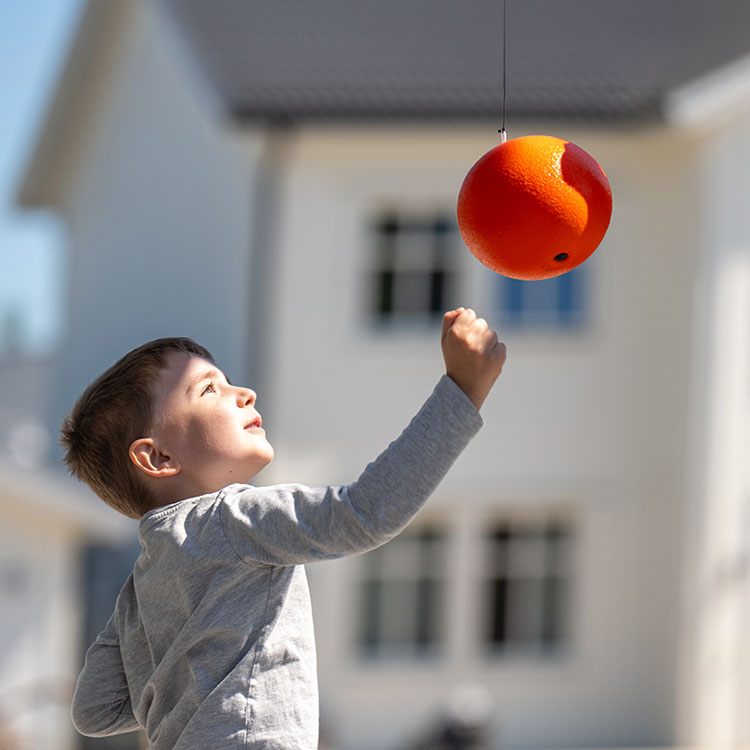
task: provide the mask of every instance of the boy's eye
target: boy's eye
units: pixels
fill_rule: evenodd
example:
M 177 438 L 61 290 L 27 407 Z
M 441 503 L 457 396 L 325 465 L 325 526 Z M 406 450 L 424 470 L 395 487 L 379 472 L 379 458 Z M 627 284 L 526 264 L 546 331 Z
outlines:
M 204 395 L 208 393 L 214 393 L 216 390 L 214 385 L 213 382 L 209 382 L 206 386 L 201 393 L 201 395 Z

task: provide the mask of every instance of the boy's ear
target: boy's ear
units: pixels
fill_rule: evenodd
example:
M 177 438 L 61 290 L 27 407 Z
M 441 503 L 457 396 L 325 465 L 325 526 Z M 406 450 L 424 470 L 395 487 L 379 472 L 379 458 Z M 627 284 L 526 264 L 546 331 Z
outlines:
M 137 467 L 148 475 L 154 477 L 166 477 L 173 476 L 179 473 L 181 468 L 179 462 L 162 453 L 153 438 L 138 438 L 130 445 L 129 452 L 130 459 Z

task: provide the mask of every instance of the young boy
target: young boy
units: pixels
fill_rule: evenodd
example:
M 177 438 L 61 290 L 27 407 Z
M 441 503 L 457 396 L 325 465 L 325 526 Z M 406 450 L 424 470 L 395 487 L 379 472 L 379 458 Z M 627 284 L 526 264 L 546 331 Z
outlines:
M 400 436 L 349 486 L 310 488 L 292 484 L 257 488 L 246 483 L 274 458 L 251 390 L 230 384 L 206 350 L 188 339 L 159 339 L 126 355 L 85 389 L 62 428 L 67 467 L 121 513 L 138 518 L 141 553 L 119 595 L 112 618 L 87 653 L 73 701 L 73 723 L 83 735 L 104 736 L 145 728 L 151 750 L 312 749 L 317 747 L 318 707 L 314 636 L 304 563 L 364 552 L 387 542 L 409 523 L 483 422 L 477 412 L 505 364 L 505 346 L 472 310 L 460 308 L 444 315 L 441 340 L 446 370 L 429 399 Z

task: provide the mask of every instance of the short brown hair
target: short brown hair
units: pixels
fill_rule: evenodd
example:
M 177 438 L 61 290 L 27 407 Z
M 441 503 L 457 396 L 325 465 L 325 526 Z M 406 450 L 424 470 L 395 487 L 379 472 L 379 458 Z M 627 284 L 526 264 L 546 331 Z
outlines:
M 154 506 L 155 499 L 140 478 L 129 457 L 129 448 L 133 441 L 145 435 L 152 425 L 153 411 L 153 388 L 171 352 L 194 354 L 214 362 L 212 355 L 203 347 L 188 338 L 161 338 L 142 345 L 124 356 L 92 382 L 78 399 L 61 427 L 60 441 L 65 453 L 63 461 L 73 476 L 89 485 L 98 496 L 118 511 L 132 518 L 139 518 Z

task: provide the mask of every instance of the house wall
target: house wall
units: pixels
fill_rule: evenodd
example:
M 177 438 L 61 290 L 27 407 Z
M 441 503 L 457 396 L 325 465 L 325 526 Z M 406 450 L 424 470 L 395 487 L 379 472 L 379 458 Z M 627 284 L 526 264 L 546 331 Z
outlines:
M 748 175 L 750 168 L 750 119 L 746 114 L 701 137 L 701 210 L 703 218 L 700 239 L 700 262 L 695 285 L 694 343 L 691 369 L 690 458 L 688 465 L 688 509 L 685 539 L 685 571 L 683 607 L 683 651 L 681 663 L 680 736 L 685 742 L 744 747 L 750 743 L 750 725 L 746 708 L 750 699 L 750 652 L 746 636 L 750 605 L 750 479 L 747 457 L 750 449 L 750 222 L 745 205 L 750 186 Z
M 0 734 L 10 747 L 55 747 L 64 750 L 75 747 L 74 733 L 69 716 L 70 700 L 79 666 L 77 656 L 80 616 L 77 582 L 77 556 L 80 538 L 76 530 L 53 516 L 32 510 L 23 504 L 23 498 L 9 497 L 6 487 L 0 487 L 0 504 L 4 520 L 0 528 L 0 687 Z
M 615 195 L 610 233 L 587 266 L 592 287 L 587 325 L 577 333 L 500 331 L 509 348 L 508 366 L 484 410 L 487 425 L 426 507 L 423 517 L 449 528 L 444 644 L 437 659 L 365 662 L 355 643 L 357 586 L 362 573 L 362 558 L 310 566 L 318 637 L 323 720 L 339 747 L 384 749 L 416 735 L 443 707 L 457 684 L 483 685 L 492 696 L 494 737 L 506 747 L 661 745 L 675 740 L 747 742 L 748 653 L 741 636 L 749 614 L 746 556 L 750 487 L 742 446 L 747 446 L 747 342 L 748 226 L 744 208 L 749 163 L 746 122 L 708 140 L 669 131 L 588 131 L 570 126 L 512 127 L 512 137 L 528 130 L 558 131 L 591 152 L 607 170 Z M 493 129 L 313 127 L 265 138 L 259 131 L 231 132 L 195 84 L 195 69 L 153 3 L 118 3 L 122 18 L 82 117 L 61 200 L 70 238 L 67 339 L 55 378 L 53 426 L 86 381 L 130 347 L 159 335 L 188 334 L 207 345 L 234 379 L 260 375 L 259 405 L 278 455 L 262 481 L 346 482 L 395 435 L 422 402 L 442 370 L 437 327 L 402 327 L 388 332 L 370 325 L 364 310 L 368 220 L 381 205 L 452 206 L 467 168 L 496 142 Z M 493 519 L 551 511 L 573 519 L 575 535 L 572 629 L 568 650 L 554 659 L 489 657 L 479 644 L 484 564 L 479 543 Z M 61 607 L 66 643 L 73 638 L 70 589 L 54 576 L 70 568 L 70 545 L 43 526 L 18 554 L 48 546 L 50 568 L 33 573 L 48 606 Z M 494 277 L 460 247 L 461 303 L 474 306 L 496 326 Z M 25 645 L 15 657 L 0 650 L 3 671 L 38 655 Z M 248 289 L 260 282 L 267 313 L 259 325 Z M 2 527 L 0 539 L 9 550 L 26 536 Z M 250 247 L 265 253 L 262 274 L 251 266 Z M 678 607 L 681 555 L 684 566 L 682 609 Z M 675 722 L 675 684 L 682 688 Z M 60 654 L 54 635 L 45 646 Z M 59 736 L 38 746 L 61 746 Z
M 451 529 L 446 641 L 441 656 L 428 662 L 368 663 L 359 658 L 355 642 L 356 587 L 362 559 L 328 563 L 310 568 L 316 614 L 324 715 L 343 748 L 389 747 L 419 732 L 445 702 L 453 684 L 466 681 L 487 687 L 494 699 L 495 728 L 507 747 L 667 743 L 672 740 L 677 614 L 677 596 L 692 275 L 696 260 L 695 164 L 676 140 L 655 132 L 592 133 L 565 128 L 565 135 L 594 154 L 608 173 L 614 192 L 614 219 L 604 243 L 590 261 L 591 307 L 588 323 L 580 333 L 528 334 L 500 331 L 510 350 L 506 369 L 483 411 L 487 425 L 427 505 L 426 516 L 440 519 Z M 438 326 L 384 331 L 370 325 L 363 307 L 368 218 L 379 205 L 394 201 L 453 206 L 462 178 L 475 159 L 494 145 L 492 132 L 416 129 L 310 129 L 289 141 L 281 195 L 282 212 L 273 279 L 275 347 L 269 355 L 274 387 L 260 402 L 277 455 L 266 481 L 347 482 L 404 426 L 442 372 Z M 574 628 L 569 650 L 558 660 L 487 658 L 478 644 L 481 565 L 477 546 L 493 518 L 550 509 L 570 514 L 576 527 Z M 494 323 L 493 276 L 461 250 L 462 304 L 474 306 Z
M 0 745 L 4 748 L 73 748 L 79 745 L 70 720 L 70 706 L 76 678 L 81 667 L 85 615 L 81 581 L 83 551 L 88 544 L 120 544 L 132 535 L 133 523 L 108 511 L 100 501 L 44 468 L 23 466 L 14 461 L 0 460 L 0 673 Z
M 154 3 L 118 4 L 122 18 L 103 58 L 97 62 L 108 72 L 88 94 L 88 107 L 82 109 L 76 143 L 78 157 L 69 169 L 62 207 L 67 223 L 70 253 L 67 286 L 67 331 L 56 379 L 57 387 L 50 419 L 54 425 L 86 383 L 130 348 L 158 336 L 188 335 L 206 345 L 234 377 L 241 377 L 246 366 L 249 333 L 246 327 L 248 299 L 252 164 L 257 147 L 250 135 L 238 140 L 225 126 L 188 66 L 186 52 Z

